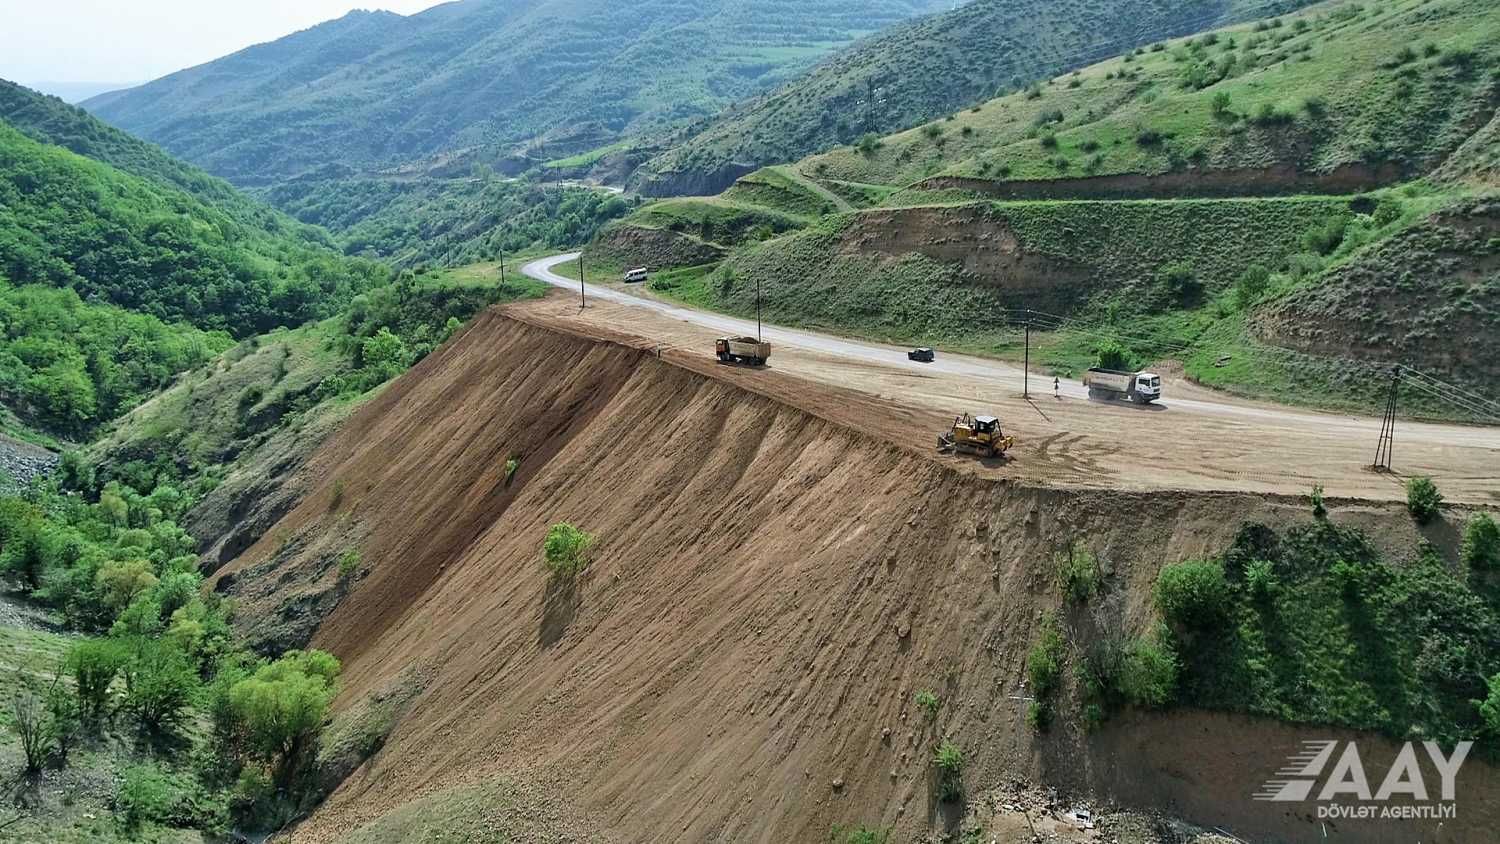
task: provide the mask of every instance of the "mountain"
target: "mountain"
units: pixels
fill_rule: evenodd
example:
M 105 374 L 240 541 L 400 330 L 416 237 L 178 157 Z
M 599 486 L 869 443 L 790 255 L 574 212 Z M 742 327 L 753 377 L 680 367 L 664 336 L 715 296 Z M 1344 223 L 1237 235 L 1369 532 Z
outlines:
M 1048 335 L 1030 357 L 1064 373 L 1091 366 L 1100 347 L 1118 347 L 1138 363 L 1165 362 L 1203 383 L 1279 400 L 1369 410 L 1371 377 L 1398 361 L 1491 397 L 1498 372 L 1480 337 L 1500 336 L 1500 279 L 1495 275 L 1497 166 L 1493 149 L 1500 82 L 1500 6 L 1451 0 L 1404 0 L 1378 5 L 1332 1 L 1283 17 L 1154 44 L 925 124 L 744 176 L 718 197 L 672 199 L 646 205 L 603 231 L 587 251 L 595 264 L 653 267 L 655 291 L 702 307 L 752 314 L 759 289 L 766 318 L 876 337 L 1006 354 L 1017 351 L 1016 313 L 1039 314 Z M 1405 407 L 1451 416 L 1455 410 L 1416 393 Z
M 14 283 L 70 287 L 85 297 L 169 320 L 186 320 L 204 328 L 226 330 L 241 336 L 329 315 L 357 293 L 384 279 L 385 268 L 344 258 L 328 248 L 325 235 L 238 193 L 225 183 L 201 173 L 59 101 L 7 83 L 0 86 L 0 273 Z
M 332 163 L 366 169 L 481 148 L 553 158 L 607 145 L 622 136 L 714 113 L 731 102 L 781 83 L 833 49 L 883 27 L 946 5 L 940 0 L 710 0 L 694 4 L 673 0 L 459 0 L 410 17 L 363 11 L 129 90 L 100 96 L 85 103 L 94 114 L 238 184 L 265 183 Z
M 835 54 L 810 72 L 757 99 L 735 106 L 697 126 L 687 140 L 646 163 L 635 178 L 641 190 L 650 195 L 711 194 L 758 166 L 788 161 L 854 140 L 867 132 L 885 133 L 938 117 L 993 96 L 1155 41 L 1215 28 L 1232 22 L 1277 14 L 1308 5 L 1308 0 L 1112 0 L 1060 3 L 1049 0 L 977 0 L 954 10 L 900 25 Z
M 111 92 L 131 88 L 144 83 L 140 81 L 124 82 L 57 81 L 44 80 L 25 82 L 27 87 L 59 98 L 69 103 L 76 103 Z

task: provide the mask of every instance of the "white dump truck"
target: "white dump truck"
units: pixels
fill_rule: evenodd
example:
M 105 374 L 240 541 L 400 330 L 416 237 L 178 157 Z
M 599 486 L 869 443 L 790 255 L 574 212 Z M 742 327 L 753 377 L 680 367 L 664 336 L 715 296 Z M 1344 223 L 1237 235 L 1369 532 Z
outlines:
M 1159 375 L 1146 372 L 1135 373 L 1093 368 L 1085 373 L 1083 383 L 1088 389 L 1089 397 L 1108 400 L 1126 399 L 1142 404 L 1148 404 L 1161 398 L 1161 379 Z
M 755 366 L 764 365 L 771 352 L 771 344 L 760 341 L 753 337 L 727 337 L 716 340 L 715 349 L 718 360 L 725 363 L 745 363 Z

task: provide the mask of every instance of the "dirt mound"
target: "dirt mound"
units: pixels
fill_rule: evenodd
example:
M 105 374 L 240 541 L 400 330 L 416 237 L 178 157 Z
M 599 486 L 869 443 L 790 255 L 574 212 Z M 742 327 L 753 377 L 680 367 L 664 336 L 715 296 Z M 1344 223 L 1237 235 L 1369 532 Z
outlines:
M 1150 585 L 1161 563 L 1222 548 L 1244 518 L 1274 523 L 1306 517 L 1302 503 L 1261 496 L 1030 488 L 950 466 L 830 419 L 880 419 L 880 407 L 822 387 L 786 403 L 736 386 L 760 377 L 703 363 L 695 370 L 657 358 L 651 349 L 548 331 L 491 311 L 355 415 L 303 471 L 309 494 L 276 528 L 218 575 L 252 626 L 273 626 L 310 591 L 338 596 L 311 640 L 345 660 L 344 707 L 388 686 L 408 666 L 429 666 L 431 679 L 382 749 L 291 837 L 311 842 L 473 814 L 463 807 L 503 799 L 486 830 L 519 841 L 817 841 L 837 822 L 895 826 L 903 835 L 955 825 L 932 799 L 931 746 L 946 734 L 966 750 L 969 788 L 983 789 L 1021 773 L 1069 788 L 1119 789 L 1134 801 L 1212 812 L 1213 800 L 1249 804 L 1238 778 L 1219 775 L 1225 762 L 1192 753 L 1147 780 L 1120 741 L 1057 730 L 1040 742 L 1024 723 L 1025 652 L 1045 609 L 1060 606 L 1050 557 L 1067 543 L 1085 536 L 1105 562 L 1125 625 L 1144 624 Z M 565 520 L 597 535 L 593 566 L 573 582 L 549 578 L 538 556 L 544 533 Z M 1311 835 L 1314 821 L 1250 808 L 1235 817 L 1252 834 Z M 340 586 L 332 552 L 356 538 L 364 576 Z M 1394 522 L 1389 508 L 1368 505 L 1339 516 L 1352 522 Z M 940 715 L 927 722 L 911 702 L 922 688 L 942 697 Z M 1457 823 L 1494 821 L 1472 800 Z
M 690 235 L 663 229 L 657 229 L 625 224 L 616 224 L 605 229 L 589 247 L 589 259 L 627 266 L 642 266 L 655 269 L 700 265 L 717 261 L 724 257 L 725 250 Z
M 1359 193 L 1392 184 L 1414 175 L 1393 163 L 1374 167 L 1364 164 L 1344 165 L 1325 173 L 1303 171 L 1293 164 L 1276 164 L 1268 167 L 1235 169 L 1206 169 L 1192 168 L 1156 174 L 1130 173 L 1073 178 L 1003 181 L 947 176 L 934 177 L 918 183 L 915 187 L 932 190 L 956 189 L 1009 200 L 1076 199 L 1147 199 L 1156 198 L 1284 196 L 1307 194 L 1335 195 Z

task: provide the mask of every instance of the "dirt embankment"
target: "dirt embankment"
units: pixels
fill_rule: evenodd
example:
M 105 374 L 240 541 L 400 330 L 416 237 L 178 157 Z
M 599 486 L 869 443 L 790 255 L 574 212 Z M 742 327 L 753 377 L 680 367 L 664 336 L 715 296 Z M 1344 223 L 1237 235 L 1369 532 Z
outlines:
M 1278 196 L 1301 194 L 1354 194 L 1393 184 L 1413 175 L 1396 164 L 1367 165 L 1363 164 L 1344 165 L 1326 173 L 1306 172 L 1291 164 L 1280 164 L 1265 168 L 1215 169 L 1191 168 L 1157 174 L 1130 173 L 1059 179 L 1000 181 L 950 176 L 937 176 L 918 183 L 917 187 L 932 190 L 958 189 L 984 196 L 1013 200 L 1071 199 L 1139 199 L 1162 198 Z
M 326 842 L 412 804 L 456 800 L 454 811 L 516 841 L 786 842 L 823 840 L 834 822 L 896 826 L 900 840 L 953 822 L 932 799 L 931 748 L 945 734 L 965 749 L 967 787 L 976 792 L 1019 774 L 1222 822 L 1218 806 L 1244 835 L 1310 839 L 1317 821 L 1252 803 L 1250 793 L 1271 771 L 1225 761 L 1224 742 L 1272 748 L 1298 731 L 1243 721 L 1229 733 L 1172 730 L 1173 716 L 1150 721 L 1161 742 L 1140 753 L 1131 723 L 1092 737 L 1062 726 L 1040 741 L 1024 724 L 1025 653 L 1045 609 L 1060 607 L 1050 556 L 1074 538 L 1086 538 L 1106 562 L 1115 621 L 1130 629 L 1146 623 L 1149 587 L 1161 563 L 1222 548 L 1245 518 L 1275 523 L 1306 517 L 1302 504 L 1261 496 L 1047 489 L 1021 486 L 880 438 L 880 401 L 709 364 L 658 360 L 650 349 L 562 334 L 490 312 L 356 414 L 302 471 L 309 494 L 263 539 L 222 570 L 219 583 L 240 598 L 243 623 L 267 629 L 311 590 L 339 598 L 311 640 L 345 660 L 343 707 L 393 683 L 410 667 L 429 671 L 425 690 L 379 751 L 291 839 Z M 593 566 L 574 582 L 549 579 L 538 554 L 548 525 L 567 520 L 597 535 Z M 1477 795 L 1496 786 L 1490 771 L 1471 762 L 1460 782 L 1461 814 L 1445 841 L 1496 823 L 1496 809 Z M 1362 506 L 1335 517 L 1370 525 L 1399 525 L 1397 543 L 1417 541 L 1390 507 Z M 362 551 L 362 576 L 338 588 L 334 551 L 353 537 Z M 934 723 L 922 719 L 911 698 L 928 688 L 944 701 Z M 1430 839 L 1428 827 L 1391 827 L 1403 840 Z M 1379 827 L 1342 827 L 1360 840 L 1378 840 Z M 863 418 L 875 423 L 868 434 L 847 425 Z M 477 804 L 474 793 L 510 795 Z

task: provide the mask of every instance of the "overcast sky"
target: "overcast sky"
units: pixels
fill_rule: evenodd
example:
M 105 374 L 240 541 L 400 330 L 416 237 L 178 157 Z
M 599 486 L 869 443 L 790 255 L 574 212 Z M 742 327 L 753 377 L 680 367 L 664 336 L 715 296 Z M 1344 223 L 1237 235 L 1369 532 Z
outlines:
M 438 0 L 228 0 L 0 0 L 0 78 L 23 82 L 141 82 L 217 58 L 253 44 L 268 41 L 343 15 L 355 8 L 384 9 L 407 15 L 438 4 Z

